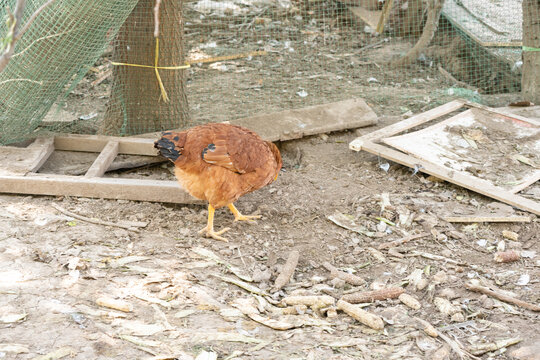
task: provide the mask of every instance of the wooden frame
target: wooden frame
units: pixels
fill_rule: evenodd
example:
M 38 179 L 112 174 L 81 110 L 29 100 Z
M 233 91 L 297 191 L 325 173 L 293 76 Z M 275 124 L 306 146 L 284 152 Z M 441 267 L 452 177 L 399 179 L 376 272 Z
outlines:
M 190 204 L 203 202 L 192 197 L 175 181 L 166 181 L 135 179 L 107 178 L 103 177 L 118 154 L 157 156 L 157 151 L 154 147 L 154 141 L 161 136 L 161 132 L 141 135 L 143 137 L 114 137 L 91 135 L 76 135 L 56 136 L 52 138 L 39 138 L 25 148 L 15 147 L 0 147 L 0 193 L 9 193 L 39 195 L 63 195 L 89 197 Z M 377 123 L 377 116 L 362 98 L 354 98 L 337 102 L 255 116 L 231 121 L 230 123 L 246 127 L 254 131 L 267 141 L 284 141 L 322 133 L 373 125 Z M 36 173 L 47 160 L 54 150 L 77 151 L 100 153 L 84 176 L 71 176 Z
M 540 216 L 540 203 L 515 194 L 525 187 L 514 188 L 510 191 L 500 188 L 485 180 L 429 162 L 396 150 L 380 142 L 385 138 L 390 137 L 441 117 L 464 107 L 473 107 L 529 123 L 536 126 L 540 126 L 538 121 L 490 108 L 463 100 L 456 100 L 430 110 L 353 140 L 349 145 L 350 149 L 356 151 L 363 150 L 409 167 L 418 169 L 423 172 L 489 197 L 535 214 Z
M 153 147 L 154 139 L 75 135 L 67 135 L 50 138 L 38 138 L 26 148 L 4 147 L 12 155 L 20 154 L 19 159 L 27 159 L 23 165 L 11 164 L 2 164 L 3 168 L 0 172 L 0 193 L 8 193 L 42 195 L 61 195 L 116 199 L 178 203 L 188 204 L 201 202 L 190 195 L 175 181 L 113 178 L 102 177 L 118 154 L 157 156 L 159 152 Z M 51 174 L 40 174 L 36 172 L 47 160 L 54 150 L 94 152 L 100 153 L 84 176 L 71 176 Z

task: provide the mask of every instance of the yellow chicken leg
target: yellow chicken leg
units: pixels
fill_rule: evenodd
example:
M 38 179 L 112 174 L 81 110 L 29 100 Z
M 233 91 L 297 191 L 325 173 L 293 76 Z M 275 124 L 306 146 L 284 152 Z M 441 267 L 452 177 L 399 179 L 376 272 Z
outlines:
M 235 218 L 234 222 L 235 221 L 252 221 L 255 219 L 259 219 L 263 216 L 259 215 L 252 215 L 250 216 L 242 215 L 236 207 L 232 203 L 228 205 L 228 207 L 233 214 Z
M 208 221 L 207 226 L 199 231 L 199 234 L 205 233 L 205 236 L 211 238 L 222 241 L 227 242 L 229 241 L 226 238 L 219 236 L 230 229 L 231 228 L 225 228 L 219 231 L 214 231 L 213 224 L 215 209 L 211 204 L 209 204 L 208 209 Z

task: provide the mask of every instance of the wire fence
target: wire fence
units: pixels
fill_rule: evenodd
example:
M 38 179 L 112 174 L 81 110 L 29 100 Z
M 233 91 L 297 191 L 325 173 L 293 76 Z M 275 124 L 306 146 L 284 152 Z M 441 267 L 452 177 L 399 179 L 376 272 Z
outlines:
M 392 104 L 398 96 L 402 101 L 398 109 L 399 113 L 415 112 L 436 106 L 456 96 L 479 102 L 484 94 L 515 93 L 521 91 L 522 59 L 522 2 L 531 0 L 232 0 L 161 1 L 158 51 L 156 47 L 154 0 L 126 1 L 92 1 L 57 0 L 32 26 L 33 32 L 26 35 L 17 45 L 17 56 L 0 76 L 0 123 L 3 143 L 18 140 L 46 130 L 127 135 L 188 126 L 201 122 L 218 121 L 358 97 L 383 106 Z M 14 6 L 15 0 L 0 0 L 0 16 L 6 17 L 7 5 Z M 25 14 L 30 14 L 44 0 L 32 0 Z M 540 33 L 540 25 L 535 22 L 533 32 Z M 0 34 L 7 33 L 6 25 L 0 25 Z M 19 78 L 27 78 L 33 82 L 12 81 Z

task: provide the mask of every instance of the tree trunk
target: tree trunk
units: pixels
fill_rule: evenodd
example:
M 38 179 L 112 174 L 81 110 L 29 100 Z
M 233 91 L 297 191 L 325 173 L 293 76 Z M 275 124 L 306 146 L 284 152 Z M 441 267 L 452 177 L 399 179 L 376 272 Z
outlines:
M 523 53 L 522 84 L 522 95 L 525 100 L 540 105 L 540 17 L 540 0 L 523 0 L 522 9 L 523 7 L 523 44 L 524 48 Z
M 185 91 L 185 69 L 160 69 L 159 73 L 170 101 L 166 102 L 162 97 L 155 69 L 123 65 L 114 65 L 112 90 L 104 119 L 98 133 L 109 135 L 124 135 L 158 131 L 183 127 L 187 124 L 188 106 Z M 154 15 L 153 14 L 154 0 L 140 0 L 120 30 L 114 45 L 113 62 L 153 66 L 155 61 Z M 161 2 L 159 18 L 160 25 L 159 40 L 159 55 L 158 66 L 179 66 L 184 65 L 182 0 L 168 0 Z

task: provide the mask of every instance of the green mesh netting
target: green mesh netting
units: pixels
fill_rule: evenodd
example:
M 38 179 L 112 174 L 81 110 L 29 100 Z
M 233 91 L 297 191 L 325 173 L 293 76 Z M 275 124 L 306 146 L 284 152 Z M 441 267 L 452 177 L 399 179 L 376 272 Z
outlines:
M 219 121 L 359 97 L 366 99 L 373 106 L 389 107 L 396 115 L 420 112 L 458 97 L 481 102 L 484 94 L 516 93 L 521 91 L 522 69 L 538 68 L 537 52 L 522 52 L 523 5 L 530 4 L 528 47 L 539 48 L 540 16 L 535 0 L 445 0 L 433 37 L 407 64 L 397 67 L 388 63 L 407 54 L 419 40 L 429 24 L 429 9 L 439 0 L 161 0 L 159 37 L 160 41 L 159 67 L 172 67 L 190 63 L 190 69 L 158 70 L 170 102 L 165 102 L 154 69 L 112 64 L 119 63 L 152 66 L 155 60 L 154 16 L 152 12 L 155 0 L 125 1 L 58 1 L 33 24 L 31 31 L 17 45 L 17 55 L 0 77 L 0 123 L 3 143 L 20 139 L 44 130 L 127 135 L 181 127 L 197 122 Z M 45 0 L 29 0 L 26 16 Z M 0 14 L 5 15 L 5 4 L 13 4 L 15 0 L 0 0 Z M 69 119 L 64 126 L 50 121 L 48 117 L 58 120 Z M 533 89 L 536 79 L 523 82 Z M 375 29 L 383 22 L 385 26 L 379 35 Z M 0 38 L 5 32 L 5 25 L 0 23 Z M 53 113 L 42 119 L 54 103 Z M 99 56 L 109 44 L 109 51 Z
M 5 144 L 24 139 L 32 134 L 41 124 L 42 119 L 59 97 L 74 83 L 87 73 L 89 69 L 104 51 L 138 0 L 57 0 L 40 14 L 22 38 L 17 42 L 14 55 L 7 67 L 0 75 L 0 143 Z M 46 1 L 42 0 L 27 0 L 22 23 L 26 23 L 30 15 Z M 9 8 L 14 9 L 16 0 L 0 0 L 0 19 L 5 19 Z M 4 20 L 0 24 L 0 37 L 7 33 L 6 24 Z

